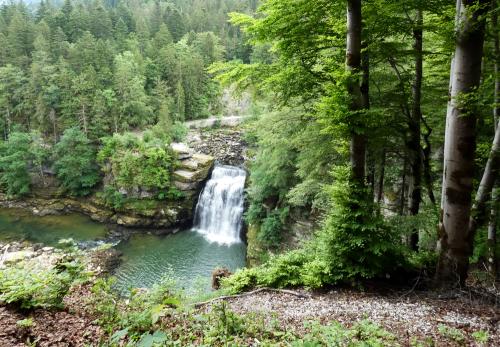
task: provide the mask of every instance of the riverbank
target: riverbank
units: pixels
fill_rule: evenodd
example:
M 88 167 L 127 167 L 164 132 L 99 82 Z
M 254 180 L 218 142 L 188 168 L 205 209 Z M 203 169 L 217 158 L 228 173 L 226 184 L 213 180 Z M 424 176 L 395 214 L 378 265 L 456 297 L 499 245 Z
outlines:
M 8 301 L 15 300 L 11 303 L 3 302 L 0 298 L 0 346 L 83 346 L 90 345 L 100 340 L 104 333 L 103 329 L 95 322 L 96 317 L 91 317 L 83 313 L 82 305 L 86 305 L 86 299 L 91 294 L 88 287 L 84 289 L 74 281 L 66 294 L 62 292 L 58 293 L 53 290 L 62 290 L 59 283 L 54 282 L 53 271 L 64 273 L 64 265 L 77 260 L 83 264 L 82 270 L 91 274 L 88 281 L 94 281 L 98 278 L 109 275 L 117 265 L 119 260 L 119 253 L 112 248 L 107 247 L 95 248 L 91 250 L 70 250 L 73 244 L 67 243 L 65 249 L 51 247 L 25 242 L 0 243 L 0 279 L 8 282 L 0 284 L 0 297 L 7 294 Z M 20 300 L 39 303 L 41 307 L 21 308 L 16 304 L 16 300 Z M 53 303 L 46 298 L 63 295 L 61 307 L 49 306 Z M 7 275 L 11 271 L 15 271 L 23 276 L 16 279 L 16 283 L 9 283 L 12 279 L 12 275 Z M 10 288 L 10 293 L 5 292 L 6 288 Z M 41 286 L 34 291 L 37 286 Z
M 93 197 L 76 199 L 63 197 L 59 198 L 48 198 L 26 197 L 19 199 L 13 199 L 8 197 L 4 194 L 0 193 L 0 207 L 11 209 L 21 209 L 30 212 L 36 216 L 61 215 L 71 213 L 79 213 L 87 216 L 91 219 L 100 223 L 131 228 L 151 227 L 155 228 L 159 228 L 159 233 L 169 233 L 174 232 L 192 220 L 193 207 L 191 201 L 188 205 L 180 204 L 169 204 L 165 202 L 150 200 L 146 201 L 144 200 L 124 206 L 121 210 L 112 209 L 106 206 L 101 200 L 94 196 Z

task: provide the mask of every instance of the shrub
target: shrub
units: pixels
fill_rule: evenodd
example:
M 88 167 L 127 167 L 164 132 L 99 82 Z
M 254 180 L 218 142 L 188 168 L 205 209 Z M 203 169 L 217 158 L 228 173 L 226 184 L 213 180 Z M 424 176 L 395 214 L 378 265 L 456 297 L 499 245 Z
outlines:
M 171 130 L 171 134 L 173 141 L 178 142 L 183 141 L 185 138 L 188 132 L 188 130 L 184 123 L 176 121 L 172 126 Z
M 397 342 L 396 337 L 379 326 L 367 320 L 363 320 L 350 328 L 346 328 L 337 322 L 333 322 L 327 325 L 322 325 L 317 322 L 309 322 L 305 324 L 308 332 L 305 336 L 294 341 L 293 346 L 400 346 Z
M 180 295 L 177 291 L 173 290 L 174 284 L 170 278 L 164 278 L 148 291 L 132 290 L 129 294 L 126 301 L 122 300 L 113 288 L 113 279 L 101 279 L 97 280 L 92 289 L 93 294 L 89 299 L 89 306 L 92 307 L 99 318 L 98 322 L 102 326 L 110 333 L 113 331 L 120 330 L 115 334 L 115 338 L 120 335 L 127 336 L 134 341 L 140 340 L 144 335 L 153 331 L 155 325 L 161 317 L 165 315 L 167 311 L 170 307 L 177 307 L 181 305 Z
M 169 192 L 171 172 L 174 170 L 175 157 L 168 144 L 157 138 L 152 137 L 152 133 L 147 132 L 146 137 L 143 141 L 132 135 L 116 135 L 111 138 L 102 139 L 104 144 L 98 155 L 98 159 L 101 164 L 107 170 L 106 162 L 109 162 L 114 181 L 114 186 L 127 189 L 138 187 L 149 189 L 157 189 L 162 191 L 164 196 Z
M 400 248 L 398 235 L 386 225 L 382 217 L 374 213 L 373 204 L 367 192 L 355 186 L 350 179 L 350 167 L 338 167 L 334 174 L 336 181 L 329 189 L 332 203 L 332 208 L 315 240 L 315 253 L 317 258 L 313 260 L 312 269 L 320 270 L 319 277 L 327 274 L 326 283 L 336 283 L 340 282 L 349 283 L 359 280 L 380 276 L 393 271 L 405 261 Z M 315 276 L 313 271 L 310 276 Z
M 283 209 L 278 209 L 273 211 L 266 217 L 262 221 L 257 238 L 262 244 L 266 246 L 275 247 L 279 246 L 280 242 L 282 238 L 282 231 L 287 217 L 289 212 L 288 207 Z
M 223 282 L 223 287 L 234 292 L 245 289 L 253 285 L 263 285 L 276 287 L 303 286 L 315 288 L 338 283 L 354 284 L 362 280 L 382 276 L 395 270 L 399 267 L 407 265 L 399 244 L 398 234 L 386 225 L 381 217 L 375 213 L 372 204 L 367 197 L 366 192 L 358 190 L 350 181 L 350 168 L 339 167 L 335 173 L 336 181 L 329 189 L 332 206 L 330 213 L 326 218 L 323 226 L 318 232 L 315 238 L 298 250 L 291 251 L 271 258 L 267 263 L 251 270 L 242 270 Z
M 98 196 L 104 200 L 105 205 L 114 209 L 118 210 L 122 208 L 126 202 L 126 198 L 115 188 L 111 186 L 105 186 L 103 192 L 98 192 Z

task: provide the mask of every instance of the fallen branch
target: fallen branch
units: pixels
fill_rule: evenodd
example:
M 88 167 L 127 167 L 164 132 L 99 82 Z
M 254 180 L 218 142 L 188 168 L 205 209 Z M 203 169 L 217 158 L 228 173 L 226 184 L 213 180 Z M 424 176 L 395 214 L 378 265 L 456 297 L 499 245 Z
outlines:
M 260 292 L 264 292 L 264 291 L 281 293 L 295 296 L 301 298 L 306 299 L 311 297 L 311 295 L 298 292 L 290 290 L 265 287 L 262 287 L 252 291 L 234 295 L 221 296 L 207 301 L 196 303 L 194 305 L 195 308 L 199 308 L 203 306 L 219 300 L 224 300 L 242 297 L 249 296 L 256 294 Z

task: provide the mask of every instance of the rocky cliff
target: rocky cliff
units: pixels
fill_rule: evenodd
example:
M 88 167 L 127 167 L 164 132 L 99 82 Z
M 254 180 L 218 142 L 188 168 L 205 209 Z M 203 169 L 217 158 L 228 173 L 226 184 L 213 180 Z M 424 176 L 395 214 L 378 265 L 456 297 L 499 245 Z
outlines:
M 208 155 L 197 153 L 186 145 L 177 143 L 171 145 L 179 160 L 179 164 L 172 176 L 173 184 L 180 193 L 178 197 L 161 200 L 154 198 L 153 194 L 139 187 L 130 190 L 120 192 L 127 201 L 120 207 L 113 207 L 104 201 L 99 191 L 86 198 L 68 198 L 61 195 L 57 187 L 40 187 L 34 190 L 33 196 L 21 199 L 13 200 L 0 193 L 0 206 L 12 208 L 22 208 L 31 210 L 34 215 L 41 215 L 60 214 L 70 212 L 78 212 L 87 215 L 92 219 L 104 223 L 115 224 L 126 227 L 155 227 L 166 233 L 171 232 L 182 226 L 190 224 L 192 220 L 199 193 L 210 173 L 214 163 L 214 158 Z

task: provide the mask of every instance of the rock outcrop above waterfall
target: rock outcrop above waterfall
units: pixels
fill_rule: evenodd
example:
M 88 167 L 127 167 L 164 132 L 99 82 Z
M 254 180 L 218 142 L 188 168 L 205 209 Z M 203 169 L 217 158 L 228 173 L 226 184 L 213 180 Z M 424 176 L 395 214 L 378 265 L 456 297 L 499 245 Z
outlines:
M 204 129 L 203 131 L 195 130 L 191 130 L 187 137 L 187 143 L 196 151 L 214 157 L 217 162 L 225 165 L 242 166 L 247 159 L 246 153 L 247 145 L 243 138 L 243 132 L 237 128 L 218 128 L 214 129 Z
M 180 190 L 183 194 L 192 198 L 196 198 L 202 188 L 203 183 L 206 181 L 214 164 L 214 157 L 204 154 L 196 152 L 185 144 L 179 143 L 173 143 L 171 146 L 175 153 L 176 152 L 181 164 L 173 174 L 173 182 L 175 187 Z

